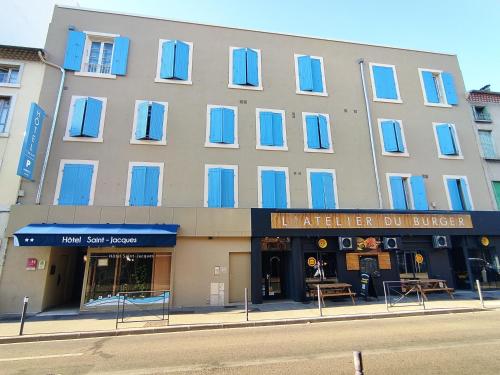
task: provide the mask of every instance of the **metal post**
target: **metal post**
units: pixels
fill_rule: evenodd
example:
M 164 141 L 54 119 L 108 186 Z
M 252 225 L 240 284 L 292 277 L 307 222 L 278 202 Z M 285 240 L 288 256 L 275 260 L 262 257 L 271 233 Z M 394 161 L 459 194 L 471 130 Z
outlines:
M 25 321 L 25 317 L 28 305 L 29 299 L 29 297 L 25 296 L 23 302 L 23 308 L 21 316 L 20 326 L 19 335 L 22 336 L 23 334 L 24 325 Z
M 362 357 L 362 353 L 359 351 L 354 351 L 353 354 L 354 359 L 355 375 L 364 375 L 363 368 Z
M 170 308 L 171 294 L 171 290 L 169 290 L 168 293 L 167 311 L 167 325 L 171 324 L 170 323 Z
M 387 286 L 386 281 L 383 281 L 384 296 L 385 298 L 386 309 L 389 313 L 388 299 L 387 296 L 387 292 L 386 288 Z
M 248 304 L 248 288 L 245 288 L 245 307 L 246 321 L 249 321 L 249 317 Z
M 481 306 L 483 309 L 485 308 L 484 303 L 482 292 L 480 284 L 480 282 L 477 278 L 476 280 L 476 284 L 478 292 L 481 305 Z
M 117 303 L 116 321 L 115 325 L 115 329 L 119 328 L 118 327 L 119 314 L 120 308 L 120 293 L 118 293 L 117 296 L 118 296 Z
M 123 293 L 124 299 L 122 307 L 121 321 L 123 324 L 124 320 L 124 314 L 126 299 L 128 295 L 128 293 L 124 293 L 124 295 Z
M 323 315 L 321 301 L 321 296 L 320 292 L 321 294 L 319 283 L 317 286 L 317 293 L 318 303 L 319 313 L 322 318 Z

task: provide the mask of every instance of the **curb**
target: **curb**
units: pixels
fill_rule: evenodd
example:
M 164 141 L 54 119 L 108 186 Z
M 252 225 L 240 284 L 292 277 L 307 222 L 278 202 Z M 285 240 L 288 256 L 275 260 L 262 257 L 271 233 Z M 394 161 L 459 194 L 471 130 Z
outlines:
M 378 313 L 370 314 L 344 315 L 272 320 L 263 320 L 243 322 L 183 325 L 169 326 L 157 328 L 137 328 L 131 329 L 61 333 L 5 337 L 0 337 L 0 345 L 6 344 L 64 340 L 121 336 L 166 333 L 222 329 L 272 326 L 315 323 L 346 321 L 404 317 L 431 315 L 438 315 L 458 313 L 466 313 L 486 311 L 491 309 L 469 308 L 458 308 L 453 309 L 442 309 L 415 311 Z

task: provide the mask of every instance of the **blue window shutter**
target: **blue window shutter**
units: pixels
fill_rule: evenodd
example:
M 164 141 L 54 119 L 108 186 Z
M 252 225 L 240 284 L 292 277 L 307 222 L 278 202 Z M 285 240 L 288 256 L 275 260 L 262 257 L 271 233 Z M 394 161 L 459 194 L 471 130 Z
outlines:
M 129 201 L 129 206 L 145 206 L 145 196 L 146 174 L 146 166 L 133 166 L 132 169 L 131 183 Z
M 373 76 L 375 84 L 376 97 L 382 99 L 398 99 L 398 98 L 394 74 L 395 73 L 392 67 L 376 66 L 372 66 Z
M 323 182 L 323 173 L 319 172 L 311 172 L 310 175 L 311 190 L 312 206 L 313 209 L 326 209 L 325 200 L 325 194 Z
M 73 107 L 73 111 L 70 130 L 69 132 L 70 136 L 81 136 L 82 134 L 83 123 L 84 119 L 85 111 L 87 100 L 86 98 L 80 98 L 74 101 Z
M 252 86 L 259 86 L 258 62 L 258 53 L 251 49 L 246 49 L 246 75 L 247 75 L 246 79 L 246 83 Z
M 463 206 L 465 210 L 472 210 L 472 206 L 471 202 L 469 198 L 469 188 L 467 183 L 465 179 L 461 177 L 460 182 L 460 187 L 461 189 Z
M 64 62 L 63 67 L 68 70 L 75 71 L 80 71 L 85 43 L 86 36 L 85 33 L 79 31 L 69 30 L 68 32 L 67 43 Z
M 100 122 L 102 109 L 102 102 L 97 99 L 89 97 L 87 100 L 84 122 L 83 123 L 82 135 L 85 136 L 96 138 L 98 137 L 99 133 Z
M 428 204 L 426 192 L 425 187 L 424 180 L 422 176 L 410 176 L 410 183 L 413 197 L 414 209 L 419 210 L 428 210 Z
M 281 147 L 284 145 L 283 132 L 283 127 L 282 114 L 280 113 L 272 113 L 272 132 L 273 142 L 274 146 L 277 146 Z
M 165 106 L 159 103 L 153 102 L 151 105 L 150 130 L 149 128 L 149 138 L 153 140 L 161 141 L 163 136 L 163 129 L 165 110 Z
M 438 138 L 439 146 L 440 150 L 443 155 L 457 155 L 457 150 L 455 146 L 454 135 L 451 127 L 447 124 L 440 124 L 436 126 L 436 130 Z
M 301 56 L 296 60 L 298 60 L 299 82 L 299 87 L 301 91 L 313 91 L 313 84 L 312 67 L 311 60 L 310 56 Z
M 175 47 L 175 41 L 170 40 L 163 42 L 162 47 L 161 65 L 160 70 L 160 78 L 165 79 L 169 79 L 174 78 L 174 69 Z
M 426 98 L 428 103 L 438 103 L 440 102 L 438 92 L 434 81 L 434 77 L 432 72 L 427 71 L 423 71 L 421 72 L 424 85 Z
M 286 183 L 286 175 L 284 171 L 276 171 L 275 174 L 275 198 L 276 208 L 287 208 L 287 204 Z
M 408 209 L 404 186 L 404 182 L 402 177 L 398 176 L 390 176 L 390 182 L 393 204 L 393 209 Z
M 63 173 L 59 195 L 58 200 L 58 205 L 73 205 L 76 197 L 76 192 L 78 184 L 79 165 L 75 164 L 65 164 L 64 166 Z
M 453 76 L 452 74 L 447 72 L 443 72 L 441 75 L 444 88 L 448 104 L 453 105 L 457 105 L 458 103 L 458 99 L 455 87 Z
M 222 136 L 223 138 L 222 142 L 226 144 L 234 144 L 235 136 L 235 113 L 233 109 L 223 108 L 223 113 Z
M 222 172 L 221 168 L 210 168 L 208 172 L 208 207 L 221 207 L 221 188 Z
M 478 132 L 483 153 L 484 157 L 489 158 L 495 158 L 496 156 L 496 152 L 494 147 L 492 138 L 491 133 L 492 132 L 488 131 L 479 130 Z
M 313 87 L 312 90 L 314 92 L 323 92 L 323 81 L 321 65 L 321 60 L 316 58 L 311 58 L 311 70 Z
M 182 80 L 188 80 L 189 61 L 190 47 L 188 44 L 181 41 L 176 41 L 175 48 L 174 74 L 174 78 Z
M 324 192 L 325 202 L 325 208 L 328 209 L 334 209 L 336 208 L 335 199 L 335 192 L 334 187 L 333 174 L 331 173 L 323 173 L 322 175 Z
M 261 172 L 261 180 L 262 188 L 261 186 L 262 196 L 262 208 L 276 208 L 276 187 L 275 189 L 276 184 L 275 171 L 266 170 Z
M 145 183 L 144 196 L 144 206 L 157 206 L 158 204 L 159 179 L 160 173 L 160 167 L 146 167 Z
M 447 179 L 447 185 L 450 198 L 451 204 L 453 210 L 464 210 L 464 205 L 463 207 L 461 195 L 458 184 L 458 180 L 457 180 L 453 178 L 449 178 L 451 179 Z
M 210 113 L 210 134 L 209 139 L 211 143 L 219 143 L 223 142 L 223 108 L 211 108 Z
M 137 120 L 135 135 L 136 140 L 146 139 L 147 137 L 147 128 L 148 118 L 149 104 L 146 100 L 138 105 Z
M 401 125 L 399 122 L 395 121 L 393 123 L 394 127 L 395 135 L 397 143 L 397 151 L 401 152 L 405 152 L 405 147 L 403 141 L 402 133 L 401 129 Z
M 383 121 L 381 122 L 381 126 L 384 144 L 384 148 L 386 152 L 397 152 L 398 150 L 398 144 L 393 121 L 389 120 L 390 121 Z
M 111 74 L 122 75 L 126 75 L 127 69 L 128 53 L 129 49 L 130 39 L 126 37 L 114 37 L 113 58 L 112 63 Z
M 329 135 L 329 130 L 327 121 L 326 117 L 322 115 L 318 115 L 320 146 L 320 148 L 324 149 L 328 149 L 330 148 Z
M 312 115 L 307 115 L 306 118 L 306 126 L 307 142 L 308 148 L 315 149 L 319 149 L 320 147 L 320 138 L 318 122 L 318 116 Z
M 241 48 L 239 49 L 233 49 L 233 65 L 232 67 L 233 71 L 232 84 L 243 85 L 247 84 L 246 53 L 246 48 Z
M 221 181 L 221 191 L 222 189 L 221 198 L 221 207 L 231 208 L 235 206 L 234 191 L 234 169 L 222 169 L 221 174 L 222 172 Z
M 273 136 L 273 112 L 260 112 L 259 116 L 260 120 L 260 145 L 272 146 L 274 145 Z
M 90 198 L 91 185 L 94 166 L 87 164 L 80 164 L 78 170 L 78 183 L 76 189 L 76 198 L 74 202 L 75 205 L 88 205 Z

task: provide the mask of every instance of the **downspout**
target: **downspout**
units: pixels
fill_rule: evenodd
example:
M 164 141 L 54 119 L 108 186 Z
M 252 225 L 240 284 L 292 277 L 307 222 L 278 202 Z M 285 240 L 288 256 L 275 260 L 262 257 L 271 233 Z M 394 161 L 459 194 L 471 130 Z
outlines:
M 44 161 L 42 167 L 41 174 L 36 197 L 35 204 L 39 205 L 40 203 L 41 197 L 45 176 L 47 166 L 52 144 L 60 103 L 63 89 L 64 85 L 65 75 L 65 71 L 62 67 L 50 62 L 46 60 L 42 52 L 38 50 L 38 55 L 40 59 L 43 63 L 48 65 L 61 71 L 61 79 L 54 112 L 46 151 Z
M 367 93 L 365 80 L 364 69 L 364 61 L 361 57 L 358 61 L 360 68 L 360 72 L 365 102 L 369 132 L 372 155 L 373 167 L 375 175 L 377 191 L 378 197 L 379 209 L 383 208 L 381 191 L 379 175 L 374 142 L 373 135 L 370 106 Z

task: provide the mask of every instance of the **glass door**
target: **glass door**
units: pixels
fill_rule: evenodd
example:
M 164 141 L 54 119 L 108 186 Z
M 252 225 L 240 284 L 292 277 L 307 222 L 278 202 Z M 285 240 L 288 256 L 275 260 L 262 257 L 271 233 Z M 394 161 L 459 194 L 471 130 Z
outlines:
M 264 299 L 272 299 L 285 298 L 283 286 L 284 278 L 284 272 L 286 265 L 286 257 L 284 252 L 262 252 L 262 291 Z

